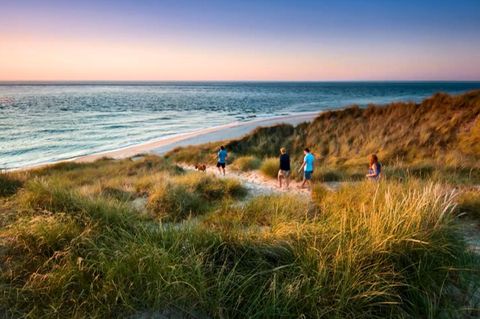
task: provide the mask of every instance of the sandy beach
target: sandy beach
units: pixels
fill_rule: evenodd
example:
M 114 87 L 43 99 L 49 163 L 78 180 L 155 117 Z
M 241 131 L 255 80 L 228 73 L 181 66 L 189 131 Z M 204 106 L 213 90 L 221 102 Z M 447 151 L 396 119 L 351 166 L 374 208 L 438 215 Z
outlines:
M 85 162 L 91 162 L 103 157 L 108 157 L 118 159 L 131 157 L 138 154 L 149 153 L 160 155 L 167 153 L 177 147 L 192 145 L 196 145 L 210 142 L 214 142 L 239 138 L 249 133 L 258 127 L 266 127 L 284 123 L 285 124 L 297 125 L 304 122 L 310 122 L 320 113 L 304 113 L 292 115 L 275 117 L 260 119 L 248 122 L 235 122 L 230 124 L 208 128 L 157 140 L 116 150 L 89 155 L 71 159 L 68 161 Z

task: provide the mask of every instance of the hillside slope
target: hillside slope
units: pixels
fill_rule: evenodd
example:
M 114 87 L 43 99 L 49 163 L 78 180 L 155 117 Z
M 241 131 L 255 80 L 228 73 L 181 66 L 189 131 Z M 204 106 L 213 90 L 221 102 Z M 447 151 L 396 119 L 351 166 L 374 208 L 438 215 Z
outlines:
M 366 108 L 352 106 L 342 110 L 330 111 L 320 114 L 313 122 L 301 124 L 296 127 L 289 125 L 280 125 L 272 127 L 260 128 L 241 139 L 226 143 L 226 148 L 238 155 L 250 154 L 260 157 L 276 156 L 280 147 L 287 147 L 291 154 L 301 154 L 304 147 L 310 147 L 318 158 L 326 164 L 347 165 L 354 165 L 365 162 L 365 158 L 372 153 L 377 153 L 384 162 L 426 163 L 438 163 L 456 166 L 477 166 L 480 158 L 480 91 L 473 91 L 457 96 L 438 93 L 420 103 L 406 102 L 393 103 L 383 106 L 372 105 Z M 206 154 L 211 154 L 219 143 L 214 143 L 197 147 L 197 152 L 192 152 L 191 147 L 188 155 L 181 149 L 174 150 L 168 155 L 181 160 L 203 160 Z

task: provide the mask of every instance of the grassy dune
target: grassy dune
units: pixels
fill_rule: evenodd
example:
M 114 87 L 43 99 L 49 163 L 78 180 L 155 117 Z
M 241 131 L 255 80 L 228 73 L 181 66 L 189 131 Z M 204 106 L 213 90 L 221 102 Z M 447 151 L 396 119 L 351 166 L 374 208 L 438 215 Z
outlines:
M 459 216 L 480 217 L 480 191 L 470 185 L 480 181 L 478 163 L 480 91 L 456 97 L 437 95 L 419 104 L 394 104 L 384 107 L 354 108 L 321 114 L 313 123 L 294 127 L 285 125 L 260 129 L 241 140 L 228 142 L 234 169 L 240 171 L 259 170 L 266 176 L 277 176 L 277 152 L 280 146 L 288 146 L 292 154 L 299 153 L 306 143 L 311 146 L 322 164 L 317 168 L 311 196 L 284 194 L 251 196 L 238 180 L 182 170 L 175 162 L 214 161 L 216 144 L 206 144 L 189 150 L 177 149 L 165 158 L 153 156 L 121 160 L 102 159 L 93 163 L 63 163 L 40 169 L 0 175 L 0 317 L 47 318 L 144 318 L 166 316 L 189 318 L 474 318 L 480 316 L 479 256 L 469 249 L 459 227 Z M 365 157 L 372 152 L 378 152 L 384 161 L 386 178 L 379 183 L 364 181 Z M 319 181 L 350 180 L 333 193 Z
M 303 149 L 308 146 L 313 152 L 324 171 L 317 171 L 317 180 L 333 180 L 356 179 L 363 176 L 369 155 L 377 152 L 382 163 L 391 171 L 392 175 L 397 176 L 408 170 L 410 174 L 425 178 L 443 181 L 444 175 L 458 182 L 480 183 L 480 91 L 473 91 L 456 96 L 439 93 L 417 104 L 400 102 L 381 106 L 370 105 L 367 109 L 354 106 L 341 110 L 322 113 L 312 122 L 294 127 L 290 125 L 280 125 L 272 127 L 260 128 L 241 139 L 224 143 L 215 143 L 185 148 L 179 148 L 171 152 L 167 156 L 177 161 L 214 163 L 216 150 L 220 144 L 224 144 L 232 154 L 233 164 L 236 156 L 255 156 L 261 159 L 278 156 L 280 147 L 286 147 L 298 167 Z
M 143 159 L 114 161 L 105 159 L 89 164 L 66 163 L 35 171 L 2 175 L 2 183 L 15 186 L 1 196 L 0 252 L 1 274 L 0 312 L 10 317 L 123 317 L 170 313 L 212 318 L 295 318 L 302 317 L 348 318 L 419 317 L 432 318 L 479 314 L 469 308 L 469 294 L 477 288 L 478 258 L 467 251 L 453 220 L 460 211 L 478 211 L 478 198 L 466 192 L 461 198 L 453 188 L 412 178 L 399 182 L 393 180 L 378 184 L 362 182 L 344 186 L 337 192 L 328 191 L 319 184 L 315 186 L 311 199 L 289 195 L 262 196 L 244 200 L 245 190 L 237 181 L 184 171 L 165 159 L 151 156 Z

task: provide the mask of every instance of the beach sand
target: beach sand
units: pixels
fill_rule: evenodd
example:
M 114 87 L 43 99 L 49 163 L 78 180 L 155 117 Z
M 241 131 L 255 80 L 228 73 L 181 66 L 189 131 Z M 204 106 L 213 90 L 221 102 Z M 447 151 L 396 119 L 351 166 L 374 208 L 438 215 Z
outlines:
M 202 144 L 206 143 L 239 138 L 249 133 L 258 127 L 266 127 L 284 123 L 286 124 L 297 125 L 304 122 L 311 122 L 319 113 L 314 113 L 305 113 L 293 115 L 268 118 L 256 120 L 248 122 L 237 122 L 221 126 L 213 127 L 161 139 L 125 148 L 112 151 L 89 155 L 71 159 L 69 161 L 84 162 L 91 162 L 103 157 L 107 157 L 117 159 L 132 157 L 138 154 L 153 153 L 159 155 L 165 154 L 177 147 Z

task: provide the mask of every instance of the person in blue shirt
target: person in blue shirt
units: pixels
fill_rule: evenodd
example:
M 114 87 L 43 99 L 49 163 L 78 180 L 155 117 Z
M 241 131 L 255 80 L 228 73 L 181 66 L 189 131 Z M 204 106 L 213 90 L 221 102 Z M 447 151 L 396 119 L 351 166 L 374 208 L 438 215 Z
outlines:
M 304 154 L 305 154 L 303 162 L 298 172 L 300 173 L 303 169 L 304 173 L 303 177 L 303 181 L 300 187 L 304 188 L 306 183 L 308 182 L 308 183 L 311 188 L 311 181 L 314 169 L 314 163 L 315 159 L 314 155 L 310 152 L 309 148 L 305 148 L 304 150 Z
M 224 146 L 221 146 L 220 149 L 217 154 L 217 167 L 220 173 L 224 173 L 223 174 L 225 177 L 225 170 L 226 162 L 228 155 L 226 150 Z

